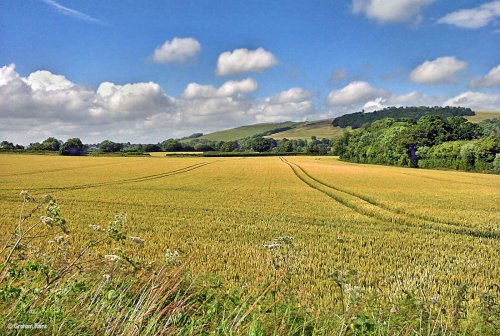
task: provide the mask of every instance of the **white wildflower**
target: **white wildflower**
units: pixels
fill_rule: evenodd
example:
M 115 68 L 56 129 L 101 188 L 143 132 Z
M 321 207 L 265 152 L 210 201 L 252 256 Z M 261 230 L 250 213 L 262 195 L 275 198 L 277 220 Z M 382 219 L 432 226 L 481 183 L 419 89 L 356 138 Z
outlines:
M 40 219 L 41 222 L 45 224 L 51 225 L 54 221 L 54 219 L 50 217 L 46 216 L 41 216 Z
M 104 258 L 109 261 L 117 261 L 121 259 L 118 255 L 105 255 Z
M 94 224 L 90 224 L 89 226 L 92 230 L 97 231 L 99 231 L 102 232 L 106 230 L 98 225 Z
M 53 241 L 57 243 L 61 243 L 65 242 L 66 238 L 66 236 L 62 235 L 61 235 L 54 237 Z
M 132 236 L 130 237 L 129 238 L 129 239 L 136 243 L 141 244 L 143 244 L 145 241 L 146 240 L 139 237 Z
M 108 274 L 104 274 L 103 277 L 104 281 L 107 281 L 105 282 L 110 281 L 108 280 L 112 277 Z
M 167 249 L 166 253 L 165 254 L 166 259 L 167 263 L 173 263 L 177 262 L 177 260 L 180 255 L 178 251 L 177 250 L 173 250 Z
M 279 248 L 280 246 L 280 244 L 278 243 L 270 243 L 268 244 L 263 244 L 264 249 L 265 248 L 272 249 Z

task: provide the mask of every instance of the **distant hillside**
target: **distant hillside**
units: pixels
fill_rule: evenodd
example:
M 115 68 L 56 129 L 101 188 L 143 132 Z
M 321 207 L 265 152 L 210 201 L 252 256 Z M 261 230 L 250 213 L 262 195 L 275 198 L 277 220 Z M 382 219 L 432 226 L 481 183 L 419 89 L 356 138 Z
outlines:
M 248 137 L 260 135 L 262 136 L 272 134 L 276 132 L 279 132 L 294 128 L 304 124 L 303 122 L 289 122 L 275 123 L 265 123 L 243 126 L 231 129 L 224 130 L 204 135 L 197 139 L 204 139 L 216 141 L 232 141 L 242 139 Z
M 470 121 L 476 123 L 478 123 L 484 120 L 498 118 L 500 117 L 500 111 L 475 111 L 475 115 L 473 116 L 466 116 L 465 118 Z
M 359 112 L 348 114 L 335 118 L 332 123 L 333 126 L 346 127 L 351 126 L 353 129 L 362 127 L 365 124 L 386 118 L 391 118 L 398 119 L 407 118 L 417 120 L 426 115 L 438 115 L 445 118 L 453 116 L 473 116 L 476 114 L 470 108 L 456 107 L 431 107 L 421 106 L 419 107 L 389 107 L 369 113 Z
M 292 122 L 290 121 L 278 123 L 265 123 L 250 125 L 219 131 L 201 136 L 196 138 L 217 141 L 233 141 L 258 135 L 279 140 L 286 138 L 291 140 L 304 139 L 310 139 L 313 135 L 320 139 L 325 138 L 330 139 L 339 137 L 343 132 L 344 128 L 350 130 L 352 127 L 346 127 L 332 126 L 332 119 L 323 119 L 323 120 L 303 122 Z M 500 117 L 500 111 L 479 111 L 472 115 L 466 115 L 465 118 L 474 123 L 478 123 L 484 120 Z M 192 138 L 180 140 L 182 142 L 189 142 Z M 343 118 L 344 116 L 336 117 L 333 122 Z M 345 116 L 352 116 L 352 114 Z
M 292 129 L 286 131 L 275 133 L 265 137 L 272 138 L 277 140 L 285 138 L 292 140 L 301 139 L 309 139 L 313 136 L 315 136 L 319 139 L 325 138 L 330 139 L 338 137 L 342 134 L 344 128 L 338 127 L 332 127 L 332 118 L 323 120 L 308 122 L 302 124 Z

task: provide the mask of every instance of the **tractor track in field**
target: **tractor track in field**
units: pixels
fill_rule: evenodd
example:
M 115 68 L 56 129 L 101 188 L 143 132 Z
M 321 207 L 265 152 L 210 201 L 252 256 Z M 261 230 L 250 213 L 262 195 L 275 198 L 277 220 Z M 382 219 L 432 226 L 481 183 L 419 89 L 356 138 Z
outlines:
M 437 220 L 433 221 L 423 217 L 403 212 L 398 212 L 389 207 L 380 205 L 379 203 L 362 195 L 337 188 L 327 184 L 313 177 L 297 164 L 290 162 L 283 157 L 279 157 L 281 161 L 289 166 L 295 175 L 303 182 L 311 188 L 320 192 L 348 208 L 362 215 L 388 223 L 399 223 L 408 226 L 447 232 L 457 234 L 472 236 L 481 238 L 500 239 L 500 233 L 488 231 L 474 230 L 455 223 L 448 223 Z
M 98 187 L 118 185 L 123 184 L 140 182 L 149 181 L 162 178 L 185 173 L 206 166 L 215 162 L 214 160 L 213 162 L 203 162 L 192 165 L 163 173 L 156 174 L 133 178 L 111 181 L 96 183 L 79 185 L 64 187 L 56 187 L 38 188 L 30 189 L 30 191 L 45 192 L 53 192 L 75 190 L 94 188 Z M 0 189 L 3 190 L 19 190 L 17 189 Z

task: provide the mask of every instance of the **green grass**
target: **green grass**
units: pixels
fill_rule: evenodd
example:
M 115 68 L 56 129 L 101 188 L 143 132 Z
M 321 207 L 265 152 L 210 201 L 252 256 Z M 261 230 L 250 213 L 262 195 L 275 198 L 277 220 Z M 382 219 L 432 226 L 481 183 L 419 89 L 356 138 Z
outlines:
M 475 111 L 476 115 L 474 116 L 467 116 L 466 119 L 472 122 L 477 123 L 487 119 L 491 119 L 500 117 L 500 111 Z
M 243 126 L 231 129 L 224 130 L 204 135 L 199 139 L 205 139 L 217 141 L 232 141 L 241 139 L 249 137 L 275 129 L 285 127 L 295 127 L 300 125 L 304 123 L 299 122 L 295 122 L 287 121 L 288 122 L 276 123 L 265 123 Z
M 332 120 L 330 119 L 307 122 L 293 122 L 271 123 L 265 123 L 245 126 L 216 132 L 204 135 L 200 139 L 205 139 L 219 141 L 227 141 L 238 140 L 244 138 L 271 131 L 274 129 L 285 127 L 293 127 L 292 129 L 265 136 L 267 138 L 281 139 L 285 138 L 290 139 L 309 139 L 313 136 L 315 136 L 319 139 L 324 138 L 335 138 L 341 135 L 343 131 L 343 129 L 339 127 L 333 127 L 331 124 Z

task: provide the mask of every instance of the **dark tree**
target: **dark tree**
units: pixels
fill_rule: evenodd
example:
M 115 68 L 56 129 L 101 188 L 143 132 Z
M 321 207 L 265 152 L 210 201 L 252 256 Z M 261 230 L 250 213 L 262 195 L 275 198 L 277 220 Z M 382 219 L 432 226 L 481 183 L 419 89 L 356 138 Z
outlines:
M 53 151 L 59 151 L 61 145 L 61 141 L 53 137 L 50 137 L 48 138 L 42 142 L 41 146 L 42 150 Z
M 69 155 L 76 156 L 85 154 L 85 148 L 83 144 L 79 138 L 70 138 L 61 146 L 60 151 L 61 155 Z
M 6 141 L 2 141 L 1 143 L 0 141 L 0 150 L 14 150 L 15 148 L 14 144 L 10 142 Z
M 182 151 L 183 147 L 180 141 L 173 139 L 170 139 L 163 141 L 161 145 L 162 150 L 166 152 L 171 152 Z
M 250 141 L 250 145 L 253 150 L 257 152 L 266 152 L 270 150 L 272 146 L 272 142 L 268 139 L 264 138 L 255 138 Z

